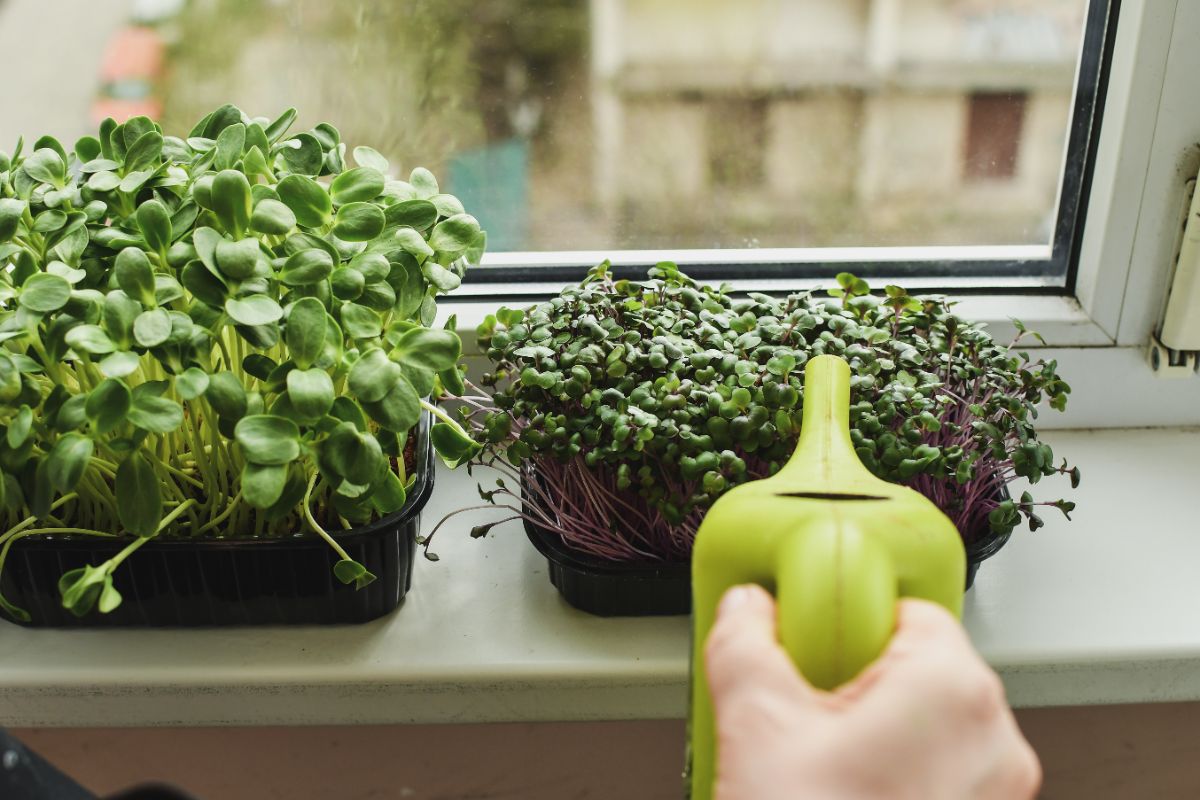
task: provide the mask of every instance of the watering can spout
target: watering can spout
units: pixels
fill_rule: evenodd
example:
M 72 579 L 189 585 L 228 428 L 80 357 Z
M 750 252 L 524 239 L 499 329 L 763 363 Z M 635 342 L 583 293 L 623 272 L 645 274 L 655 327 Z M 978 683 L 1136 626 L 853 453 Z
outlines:
M 831 355 L 820 355 L 810 359 L 805 368 L 805 385 L 803 399 L 801 432 L 796 450 L 775 479 L 780 483 L 791 483 L 796 489 L 817 493 L 860 491 L 881 482 L 864 467 L 855 451 L 850 435 L 850 367 L 844 359 Z

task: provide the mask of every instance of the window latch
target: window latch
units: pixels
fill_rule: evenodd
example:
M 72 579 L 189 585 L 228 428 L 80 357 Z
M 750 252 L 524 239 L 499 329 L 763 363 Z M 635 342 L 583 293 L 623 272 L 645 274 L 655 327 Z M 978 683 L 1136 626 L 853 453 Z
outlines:
M 1182 377 L 1195 376 L 1200 366 L 1200 192 L 1196 191 L 1197 182 L 1194 178 L 1188 182 L 1191 198 L 1185 217 L 1182 221 L 1182 234 L 1175 267 L 1169 288 L 1166 305 L 1161 324 L 1151 338 L 1148 354 L 1151 367 L 1159 377 Z

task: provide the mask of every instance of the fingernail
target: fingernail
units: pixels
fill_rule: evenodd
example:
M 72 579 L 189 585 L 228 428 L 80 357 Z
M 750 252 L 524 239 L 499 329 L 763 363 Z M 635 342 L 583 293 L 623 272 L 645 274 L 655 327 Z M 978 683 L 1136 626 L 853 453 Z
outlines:
M 742 586 L 736 586 L 726 591 L 719 605 L 719 613 L 727 613 L 743 605 L 750 599 L 751 593 L 750 587 Z

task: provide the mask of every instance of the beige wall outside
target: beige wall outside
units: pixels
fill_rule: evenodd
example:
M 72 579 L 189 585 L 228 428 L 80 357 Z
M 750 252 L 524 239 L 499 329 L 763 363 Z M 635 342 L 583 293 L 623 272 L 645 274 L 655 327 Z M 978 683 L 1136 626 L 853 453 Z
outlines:
M 1035 197 L 1042 197 L 1057 191 L 1066 143 L 1069 123 L 1071 93 L 1043 91 L 1031 94 L 1027 108 L 1024 133 L 1018 166 L 1020 180 Z
M 735 3 L 724 0 L 597 0 L 621 5 L 623 24 L 621 29 L 623 58 L 626 63 L 710 63 L 714 61 L 729 65 L 795 61 L 798 54 L 815 61 L 830 58 L 859 56 L 863 48 L 867 0 L 740 0 Z
M 625 126 L 621 140 L 626 143 L 620 159 L 620 184 L 624 198 L 638 206 L 683 203 L 693 200 L 707 190 L 707 145 L 705 137 L 705 107 L 700 103 L 665 98 L 661 99 L 642 99 L 626 103 L 623 112 Z
M 865 124 L 861 153 L 862 165 L 858 183 L 860 204 L 866 205 L 903 198 L 926 201 L 932 198 L 943 198 L 958 187 L 960 180 L 966 109 L 964 96 L 959 93 L 897 93 L 875 95 L 866 101 Z
M 1077 44 L 1076 31 L 1084 14 L 1085 4 L 1078 0 L 919 0 L 899 0 L 900 6 L 896 36 L 898 57 L 901 61 L 920 62 L 974 59 L 1055 63 L 1074 60 Z M 1037 9 L 1038 22 L 1012 24 L 1012 11 Z
M 853 191 L 858 155 L 854 144 L 861 128 L 862 100 L 860 96 L 829 91 L 809 93 L 772 102 L 767 117 L 766 179 L 772 196 L 781 200 L 798 201 L 824 195 L 842 195 Z

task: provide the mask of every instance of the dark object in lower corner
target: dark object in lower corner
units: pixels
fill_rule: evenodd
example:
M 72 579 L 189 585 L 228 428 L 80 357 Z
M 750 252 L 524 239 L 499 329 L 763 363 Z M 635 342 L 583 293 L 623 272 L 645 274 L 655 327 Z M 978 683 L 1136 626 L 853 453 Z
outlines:
M 85 789 L 6 732 L 0 728 L 0 798 L 7 800 L 96 800 L 95 795 Z
M 427 414 L 416 433 L 415 481 L 402 510 L 336 537 L 349 555 L 378 577 L 362 590 L 338 581 L 331 570 L 338 557 L 325 541 L 313 534 L 289 539 L 258 539 L 201 541 L 167 540 L 146 542 L 114 575 L 116 586 L 125 599 L 119 607 L 106 615 L 95 610 L 80 618 L 63 608 L 57 586 L 59 577 L 70 569 L 103 562 L 122 548 L 128 541 L 64 536 L 32 536 L 15 543 L 0 581 L 5 598 L 31 613 L 30 627 L 177 627 L 363 623 L 385 615 L 398 606 L 411 585 L 421 511 L 433 491 L 434 465 Z
M 99 800 L 94 794 L 87 790 L 5 731 L 0 728 L 0 797 L 4 800 Z M 171 786 L 160 784 L 151 784 L 130 789 L 109 797 L 104 800 L 195 800 L 190 796 Z

